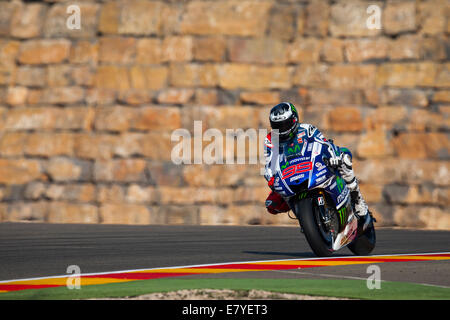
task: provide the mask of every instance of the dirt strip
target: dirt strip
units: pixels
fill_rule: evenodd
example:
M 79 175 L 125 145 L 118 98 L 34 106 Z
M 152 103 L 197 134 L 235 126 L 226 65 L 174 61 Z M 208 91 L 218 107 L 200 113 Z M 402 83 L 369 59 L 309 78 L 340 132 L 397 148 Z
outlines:
M 146 294 L 134 297 L 113 298 L 91 299 L 94 300 L 349 300 L 351 299 L 320 296 L 314 296 L 295 294 L 281 293 L 259 290 L 231 290 L 225 289 L 221 290 L 215 289 L 195 289 L 193 290 L 182 290 L 170 292 Z

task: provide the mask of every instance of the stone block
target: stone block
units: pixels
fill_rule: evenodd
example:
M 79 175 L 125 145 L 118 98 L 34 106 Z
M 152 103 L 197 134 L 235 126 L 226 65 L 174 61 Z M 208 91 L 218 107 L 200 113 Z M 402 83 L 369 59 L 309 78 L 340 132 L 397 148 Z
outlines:
M 297 38 L 289 47 L 288 51 L 289 53 L 288 61 L 294 63 L 309 62 L 317 62 L 319 61 L 323 43 L 321 40 L 314 38 Z
M 99 217 L 100 223 L 105 224 L 121 224 L 142 225 L 146 225 L 150 224 L 151 214 L 150 210 L 145 206 L 141 205 L 129 204 L 105 204 L 99 207 Z
M 140 64 L 159 64 L 163 62 L 163 54 L 162 41 L 157 38 L 139 38 L 136 43 L 136 62 Z
M 36 160 L 20 159 L 0 159 L 0 183 L 8 185 L 13 184 L 24 184 L 41 178 L 41 166 L 40 162 Z
M 223 2 L 215 2 L 211 3 L 202 1 L 192 1 L 187 4 L 185 13 L 181 17 L 180 32 L 183 34 L 208 35 L 215 35 L 254 36 L 259 36 L 263 35 L 266 29 L 267 20 L 272 3 L 268 1 L 239 1 L 234 0 Z
M 99 41 L 99 61 L 104 63 L 119 64 L 129 64 L 134 62 L 136 58 L 136 39 L 131 37 L 102 37 Z
M 117 30 L 118 34 L 129 35 L 157 35 L 161 34 L 164 17 L 162 14 L 165 7 L 165 3 L 158 1 L 153 1 L 133 0 L 120 3 L 119 8 L 112 6 L 108 8 L 107 14 L 103 21 L 105 27 L 108 31 L 113 33 Z M 110 22 L 104 21 L 109 19 L 110 16 L 113 20 Z
M 46 6 L 42 4 L 37 3 L 25 4 L 20 3 L 20 5 L 18 5 L 11 18 L 10 35 L 14 37 L 23 39 L 37 37 L 41 35 L 43 25 L 46 20 L 45 18 L 46 10 Z
M 387 3 L 382 15 L 383 25 L 383 30 L 388 34 L 394 35 L 403 32 L 413 31 L 417 29 L 416 14 L 416 3 L 412 1 L 391 1 Z
M 222 88 L 229 90 L 241 88 L 242 89 L 256 90 L 267 89 L 278 89 L 289 88 L 291 85 L 291 78 L 289 70 L 286 66 L 260 66 L 244 64 L 232 63 L 230 64 L 225 64 L 220 68 L 219 75 L 219 83 Z
M 358 108 L 354 107 L 336 107 L 328 114 L 329 118 L 330 126 L 331 130 L 342 132 L 344 131 L 357 132 L 361 131 L 363 128 L 363 121 L 362 117 L 361 112 Z
M 162 42 L 162 62 L 182 62 L 191 61 L 193 58 L 193 41 L 192 37 L 188 36 L 171 36 L 163 38 L 165 39 Z
M 92 179 L 92 163 L 88 161 L 82 160 L 76 160 L 60 157 L 57 157 L 50 159 L 47 165 L 47 172 L 53 181 L 88 181 Z
M 389 47 L 390 41 L 386 38 L 377 38 L 373 39 L 368 39 L 348 40 L 344 42 L 344 54 L 348 62 L 358 62 L 374 60 L 382 60 L 387 58 L 388 56 L 390 45 Z
M 146 171 L 146 161 L 142 159 L 122 159 L 120 160 L 96 161 L 94 165 L 94 180 L 98 182 L 148 182 L 148 177 Z
M 271 38 L 249 39 L 236 38 L 229 40 L 228 45 L 229 58 L 231 62 L 240 63 L 276 64 L 283 64 L 287 62 L 288 51 L 293 56 L 292 50 L 297 47 L 293 47 L 288 49 L 286 43 L 280 40 Z
M 325 36 L 328 34 L 328 30 L 330 21 L 329 19 L 330 11 L 330 4 L 326 1 L 313 1 L 306 6 L 306 17 L 304 33 L 305 35 L 318 36 Z

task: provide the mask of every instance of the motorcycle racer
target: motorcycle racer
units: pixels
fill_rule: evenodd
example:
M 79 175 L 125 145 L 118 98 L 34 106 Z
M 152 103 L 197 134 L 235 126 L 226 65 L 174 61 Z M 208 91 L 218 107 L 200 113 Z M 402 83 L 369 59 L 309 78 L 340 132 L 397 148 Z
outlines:
M 364 231 L 373 220 L 372 216 L 364 199 L 360 191 L 359 186 L 352 167 L 352 155 L 349 149 L 341 147 L 335 146 L 332 140 L 327 140 L 319 130 L 313 125 L 299 122 L 299 118 L 298 113 L 294 105 L 288 102 L 282 102 L 271 109 L 269 117 L 271 127 L 273 131 L 268 134 L 265 140 L 265 156 L 266 162 L 264 175 L 272 191 L 270 193 L 265 202 L 266 207 L 269 213 L 276 214 L 289 211 L 290 208 L 286 200 L 274 190 L 274 174 L 272 168 L 272 161 L 277 164 L 278 160 L 279 152 L 274 152 L 276 147 L 272 137 L 278 132 L 277 137 L 279 143 L 289 143 L 295 139 L 301 139 L 306 136 L 321 144 L 328 149 L 330 156 L 328 165 L 337 169 L 350 191 L 352 201 L 358 221 Z

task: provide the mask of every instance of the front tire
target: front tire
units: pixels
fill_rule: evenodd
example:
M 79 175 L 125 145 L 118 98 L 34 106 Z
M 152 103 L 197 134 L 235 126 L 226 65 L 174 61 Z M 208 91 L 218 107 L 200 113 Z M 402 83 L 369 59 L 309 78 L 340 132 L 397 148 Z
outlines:
M 295 204 L 295 213 L 298 219 L 303 230 L 308 243 L 315 254 L 320 257 L 326 257 L 331 256 L 333 252 L 332 248 L 332 244 L 328 243 L 327 242 L 322 235 L 321 231 L 319 230 L 321 223 L 316 219 L 320 219 L 316 211 L 314 210 L 318 210 L 317 206 L 314 206 L 312 199 L 307 198 Z

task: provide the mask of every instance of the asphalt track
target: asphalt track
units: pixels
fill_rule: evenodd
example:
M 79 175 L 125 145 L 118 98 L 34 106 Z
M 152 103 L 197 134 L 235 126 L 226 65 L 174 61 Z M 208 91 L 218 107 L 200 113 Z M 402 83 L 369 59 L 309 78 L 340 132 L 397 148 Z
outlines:
M 215 263 L 308 258 L 315 257 L 298 227 L 249 226 L 139 226 L 55 224 L 25 223 L 0 223 L 0 281 L 5 280 L 64 275 L 69 265 L 78 265 L 83 273 L 89 273 L 150 268 L 193 265 Z M 372 255 L 450 252 L 450 231 L 435 231 L 380 228 L 377 232 L 377 246 Z M 397 262 L 380 264 L 382 281 L 400 281 L 450 287 L 450 260 L 441 261 Z M 196 275 L 186 277 L 279 278 L 358 278 L 365 279 L 369 276 L 366 265 L 351 265 L 297 270 L 287 270 Z M 345 247 L 333 256 L 347 256 L 353 254 Z

